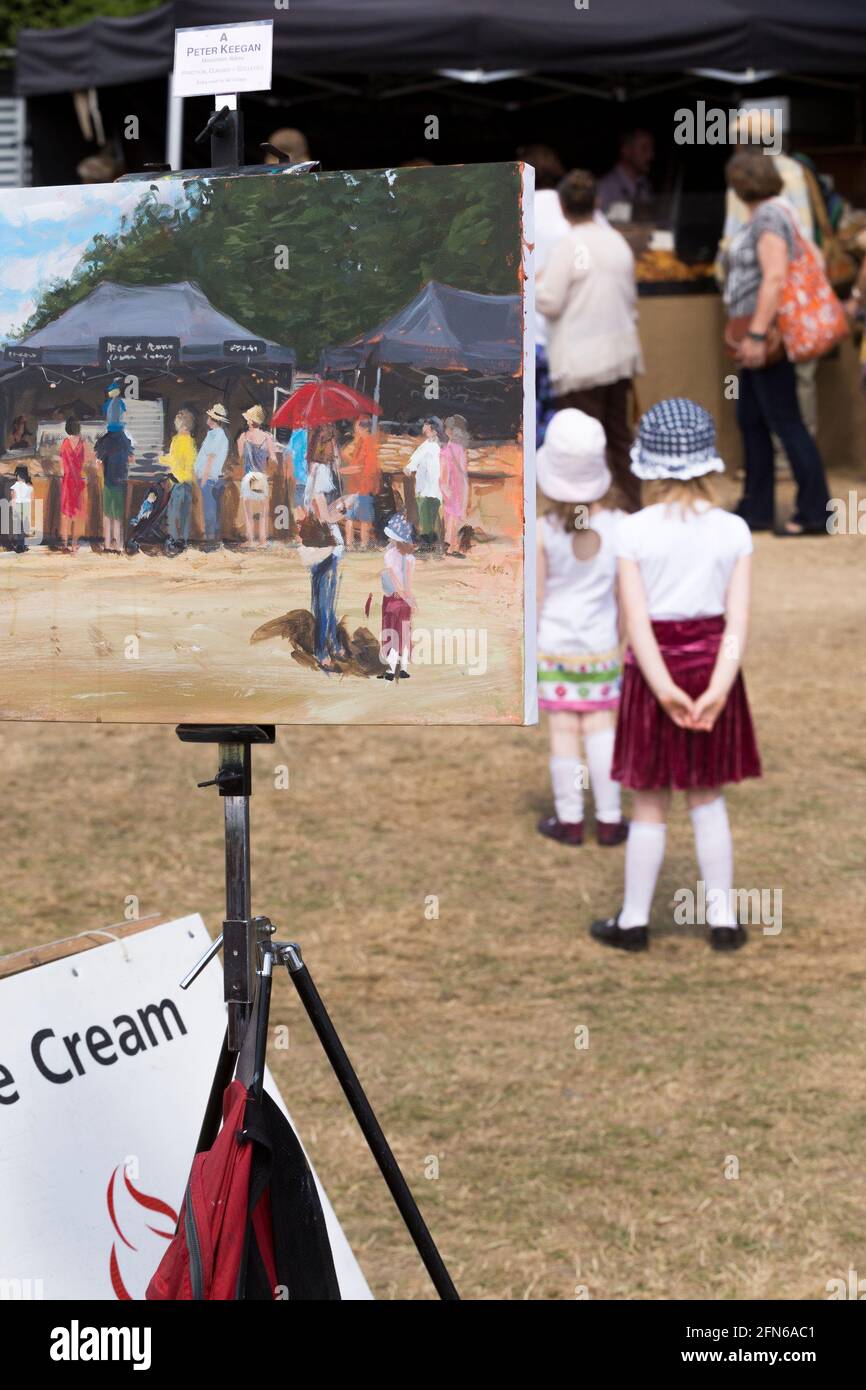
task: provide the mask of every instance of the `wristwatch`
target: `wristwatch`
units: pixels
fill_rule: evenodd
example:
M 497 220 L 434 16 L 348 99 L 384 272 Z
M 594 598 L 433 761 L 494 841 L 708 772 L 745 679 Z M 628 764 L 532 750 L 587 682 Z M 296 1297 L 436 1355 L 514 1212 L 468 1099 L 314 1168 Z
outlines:
M 766 332 L 761 333 L 751 330 L 747 330 L 746 336 L 752 340 L 758 342 L 765 342 L 768 336 Z

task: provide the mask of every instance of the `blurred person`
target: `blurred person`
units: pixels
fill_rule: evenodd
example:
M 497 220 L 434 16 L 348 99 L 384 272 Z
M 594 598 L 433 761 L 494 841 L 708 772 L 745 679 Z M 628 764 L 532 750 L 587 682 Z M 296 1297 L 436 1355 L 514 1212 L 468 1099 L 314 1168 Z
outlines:
M 799 160 L 783 152 L 774 153 L 768 148 L 781 138 L 781 131 L 777 132 L 774 112 L 754 108 L 741 111 L 732 130 L 734 144 L 770 160 L 781 181 L 780 196 L 785 198 L 791 209 L 801 234 L 811 243 L 817 246 L 817 227 L 810 198 L 807 171 Z M 716 276 L 720 283 L 724 276 L 724 257 L 733 240 L 750 219 L 749 208 L 733 187 L 728 183 L 725 205 L 725 219 L 716 259 Z M 796 388 L 802 418 L 813 437 L 817 436 L 817 360 L 795 365 Z M 775 465 L 784 467 L 786 460 L 781 444 L 777 439 L 775 446 Z
M 311 157 L 305 134 L 296 128 L 281 128 L 271 133 L 266 142 L 285 154 L 290 163 L 294 164 L 309 161 Z M 272 153 L 266 151 L 263 163 L 270 165 L 280 164 L 280 160 Z
M 629 452 L 632 440 L 630 420 L 633 377 L 644 369 L 637 327 L 637 294 L 634 257 L 624 237 L 606 222 L 595 218 L 596 185 L 591 173 L 575 169 L 558 185 L 562 211 L 569 225 L 568 234 L 554 245 L 546 267 L 536 281 L 536 306 L 548 318 L 548 350 L 553 398 L 557 409 L 575 408 L 600 420 L 605 430 L 610 470 L 629 511 L 639 505 L 639 483 L 629 469 Z
M 598 180 L 597 194 L 598 206 L 605 214 L 615 204 L 625 204 L 631 209 L 629 217 L 621 220 L 638 220 L 636 214 L 647 213 L 656 193 L 648 175 L 655 159 L 655 144 L 653 135 L 649 131 L 637 128 L 627 132 L 621 137 L 618 161 L 611 170 Z
M 535 172 L 534 215 L 534 245 L 536 274 L 543 272 L 554 245 L 568 233 L 569 225 L 563 213 L 557 189 L 566 172 L 560 156 L 549 146 L 542 144 L 531 144 L 517 148 L 517 157 L 532 166 Z M 545 317 L 536 307 L 535 320 L 536 392 L 536 447 L 541 447 L 547 425 L 555 410 L 550 384 L 547 344 L 547 327 Z
M 775 476 L 773 434 L 781 441 L 797 484 L 796 510 L 777 534 L 788 536 L 826 533 L 828 490 L 819 449 L 803 420 L 798 400 L 794 365 L 786 358 L 774 321 L 790 260 L 799 255 L 798 228 L 787 200 L 780 197 L 784 185 L 773 160 L 760 152 L 741 150 L 726 165 L 726 180 L 748 210 L 748 217 L 723 255 L 724 295 L 728 324 L 725 337 L 740 364 L 737 419 L 743 440 L 745 468 L 744 490 L 737 509 L 753 531 L 775 529 Z
M 539 708 L 547 711 L 550 740 L 550 773 L 556 813 L 538 822 L 538 833 L 566 845 L 580 846 L 584 838 L 584 812 L 582 743 L 593 794 L 598 844 L 614 846 L 626 840 L 627 828 L 621 816 L 620 786 L 610 777 L 622 675 L 617 590 L 616 531 L 625 513 L 604 506 L 612 481 L 606 458 L 606 440 L 601 422 L 575 409 L 566 409 L 554 415 L 537 458 L 537 485 L 551 506 L 540 518 L 537 530 L 538 669 Z

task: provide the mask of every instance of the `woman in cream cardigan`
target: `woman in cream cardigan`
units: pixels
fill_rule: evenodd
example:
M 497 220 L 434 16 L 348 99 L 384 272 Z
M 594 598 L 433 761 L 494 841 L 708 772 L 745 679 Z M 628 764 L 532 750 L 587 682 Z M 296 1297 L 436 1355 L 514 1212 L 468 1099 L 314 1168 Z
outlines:
M 555 408 L 575 408 L 599 420 L 605 429 L 610 470 L 629 511 L 639 507 L 639 484 L 630 470 L 632 378 L 644 369 L 637 327 L 637 296 L 633 255 L 625 239 L 595 210 L 596 186 L 592 174 L 575 169 L 561 181 L 558 191 L 563 212 L 571 231 L 557 242 L 536 285 L 536 307 L 548 320 L 548 353 Z

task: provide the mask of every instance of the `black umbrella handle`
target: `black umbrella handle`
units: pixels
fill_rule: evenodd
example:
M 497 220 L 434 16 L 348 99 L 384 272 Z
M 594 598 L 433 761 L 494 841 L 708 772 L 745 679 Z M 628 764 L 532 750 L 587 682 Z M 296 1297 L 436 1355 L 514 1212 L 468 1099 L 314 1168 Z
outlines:
M 340 1039 L 296 944 L 280 945 L 272 944 L 278 959 L 287 966 L 290 977 L 369 1147 L 440 1298 L 447 1301 L 459 1301 L 460 1297 Z

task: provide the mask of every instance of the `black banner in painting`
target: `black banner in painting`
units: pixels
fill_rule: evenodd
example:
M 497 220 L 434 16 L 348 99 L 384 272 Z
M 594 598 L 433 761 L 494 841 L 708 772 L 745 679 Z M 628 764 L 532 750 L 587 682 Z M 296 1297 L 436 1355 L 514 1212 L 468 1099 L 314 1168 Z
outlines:
M 129 365 L 169 367 L 176 363 L 180 355 L 180 339 L 175 337 L 125 336 L 100 337 L 99 344 L 100 359 L 103 365 L 110 369 L 116 369 Z
M 42 348 L 11 344 L 4 346 L 3 360 L 17 362 L 21 364 L 37 363 L 42 360 L 43 352 Z
M 264 340 L 256 339 L 234 339 L 223 341 L 223 353 L 225 357 L 232 359 L 264 356 L 266 352 L 266 344 Z

